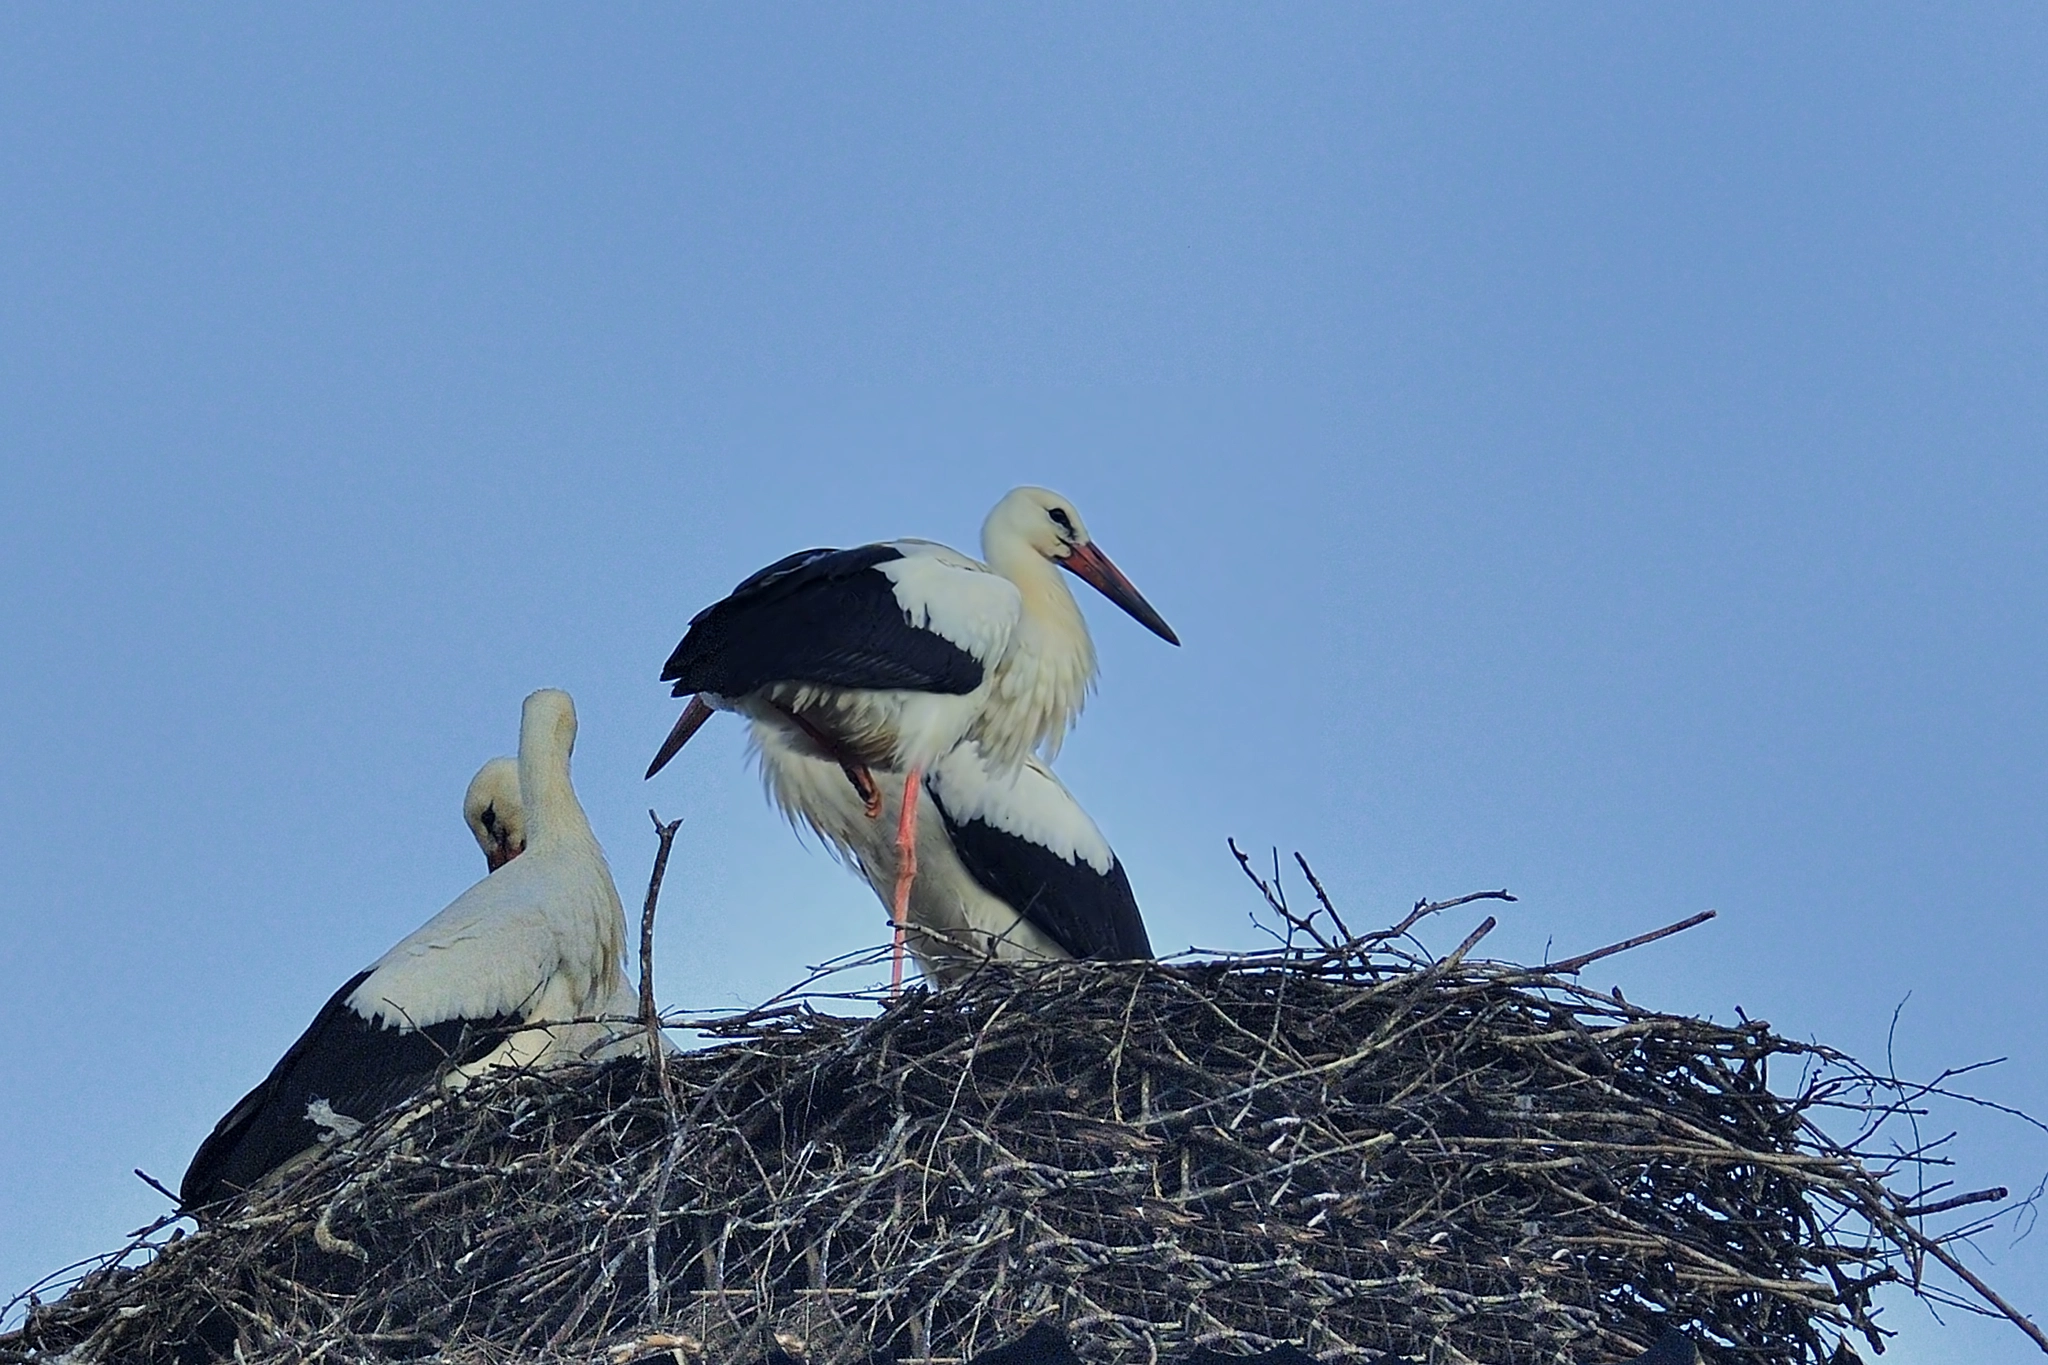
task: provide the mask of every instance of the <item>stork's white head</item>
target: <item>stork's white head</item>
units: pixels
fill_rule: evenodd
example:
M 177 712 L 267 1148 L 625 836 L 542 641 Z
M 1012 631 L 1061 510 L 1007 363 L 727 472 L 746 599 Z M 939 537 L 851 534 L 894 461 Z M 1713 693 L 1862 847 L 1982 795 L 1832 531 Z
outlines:
M 993 562 L 996 548 L 1027 548 L 1043 558 L 1059 562 L 1071 555 L 1073 545 L 1090 543 L 1089 533 L 1077 509 L 1067 497 L 1047 489 L 1023 485 L 1010 491 L 990 512 L 982 531 L 984 554 Z
M 1073 572 L 1154 633 L 1174 645 L 1179 643 L 1174 631 L 1094 542 L 1073 502 L 1051 490 L 1026 485 L 1012 490 L 991 511 L 982 530 L 983 557 L 994 569 L 1012 576 L 1033 556 Z
M 464 817 L 486 858 L 489 869 L 495 871 L 525 850 L 526 836 L 523 804 L 520 795 L 516 759 L 499 756 L 488 761 L 472 779 L 465 796 L 463 809 Z

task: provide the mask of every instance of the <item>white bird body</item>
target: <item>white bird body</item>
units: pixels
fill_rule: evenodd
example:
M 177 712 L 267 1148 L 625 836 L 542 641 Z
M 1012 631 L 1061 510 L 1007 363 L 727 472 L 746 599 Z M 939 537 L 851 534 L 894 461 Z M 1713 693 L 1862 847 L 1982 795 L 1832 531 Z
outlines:
M 911 886 L 905 918 L 906 942 L 927 976 L 943 984 L 957 980 L 981 961 L 1058 961 L 1078 956 L 1149 957 L 1150 949 L 1123 871 L 1099 829 L 1046 766 L 1031 756 L 1014 770 L 995 763 L 970 739 L 940 759 L 917 789 L 920 809 L 916 827 L 917 875 Z M 753 725 L 753 748 L 770 797 L 794 824 L 811 830 L 889 905 L 900 866 L 894 830 L 903 788 L 884 781 L 884 819 L 872 820 L 836 765 L 789 744 L 782 726 Z
M 1105 836 L 1045 762 L 1027 756 L 1020 774 L 991 761 L 980 745 L 970 739 L 936 765 L 927 777 L 928 799 L 942 807 L 949 824 L 980 820 L 999 832 L 1047 850 L 1069 864 L 1085 865 L 1099 876 L 1108 876 L 1117 860 Z
M 529 849 L 486 878 L 372 964 L 368 976 L 343 1003 L 377 1027 L 421 1029 L 452 1020 L 482 1020 L 514 1015 L 525 1021 L 572 1020 L 599 1012 L 595 1007 L 622 978 L 623 911 L 613 890 L 609 902 L 585 879 L 569 875 Z M 462 1069 L 471 1073 L 506 1062 L 531 1063 L 552 1052 L 550 1029 L 538 1027 L 508 1036 L 497 1051 Z M 605 932 L 606 911 L 617 921 L 616 934 Z
M 712 692 L 700 694 L 707 703 L 786 730 L 793 741 L 822 754 L 823 748 L 793 718 L 797 717 L 831 739 L 836 750 L 868 766 L 927 767 L 960 741 L 989 704 L 999 678 L 999 667 L 1022 616 L 1022 596 L 1014 584 L 971 558 L 935 542 L 905 538 L 865 549 L 894 552 L 871 567 L 888 584 L 890 600 L 908 628 L 934 637 L 970 660 L 979 677 L 969 690 L 956 692 L 905 687 L 857 688 L 801 679 L 772 681 L 735 697 Z
M 1154 632 L 1175 643 L 1172 631 L 1098 548 L 1068 501 L 1043 489 L 1018 488 L 1000 501 L 982 526 L 983 562 L 931 541 L 909 538 L 843 550 L 811 550 L 787 557 L 743 581 L 727 598 L 699 613 L 662 672 L 677 696 L 694 695 L 711 708 L 735 710 L 790 731 L 792 743 L 843 763 L 905 771 L 927 768 L 971 734 L 991 762 L 1013 767 L 1036 748 L 1052 754 L 1084 704 L 1096 672 L 1096 656 L 1084 618 L 1059 569 L 1080 575 Z M 688 711 L 649 770 L 658 772 L 703 718 Z
M 465 792 L 464 818 L 484 855 L 490 870 L 495 871 L 525 851 L 526 826 L 516 758 L 500 757 L 487 761 Z M 548 1026 L 548 1060 L 570 1054 L 600 1062 L 638 1050 L 642 1037 L 640 993 L 630 981 L 620 976 L 607 997 L 580 1022 Z M 574 1018 L 537 1007 L 531 1018 Z M 663 1046 L 672 1053 L 681 1050 L 664 1033 Z M 511 1041 L 529 1037 L 523 1033 Z
M 983 762 L 1014 774 L 1035 748 L 1052 755 L 1083 705 L 1097 667 L 1085 620 L 1058 570 L 1072 570 L 1161 637 L 1178 644 L 1170 628 L 1092 540 L 1071 502 L 1045 489 L 1015 488 L 994 507 L 981 531 L 986 564 L 926 540 L 901 540 L 844 550 L 814 550 L 792 555 L 742 581 L 728 597 L 699 613 L 662 671 L 676 694 L 693 698 L 647 770 L 657 773 L 715 709 L 731 709 L 783 732 L 787 748 L 834 762 L 859 794 L 865 819 L 879 819 L 884 806 L 870 770 L 882 768 L 902 777 L 896 825 L 894 916 L 902 924 L 917 866 L 918 785 L 924 773 L 971 737 Z
M 583 1036 L 562 1022 L 601 1013 L 623 984 L 624 915 L 609 869 L 570 784 L 569 761 L 577 728 L 573 704 L 566 693 L 547 689 L 528 696 L 523 709 L 518 774 L 526 847 L 338 990 L 262 1084 L 235 1105 L 201 1146 L 180 1188 L 186 1207 L 200 1207 L 255 1184 L 336 1129 L 335 1118 L 361 1123 L 437 1081 L 456 1084 L 493 1066 L 537 1064 L 572 1050 Z

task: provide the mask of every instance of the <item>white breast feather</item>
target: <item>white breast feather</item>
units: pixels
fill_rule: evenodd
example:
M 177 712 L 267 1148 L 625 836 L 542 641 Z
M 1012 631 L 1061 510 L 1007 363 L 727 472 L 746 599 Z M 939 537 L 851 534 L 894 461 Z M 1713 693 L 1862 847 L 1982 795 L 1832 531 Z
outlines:
M 1020 617 L 990 683 L 990 696 L 970 732 L 992 762 L 1012 767 L 1036 747 L 1049 758 L 1056 757 L 1065 733 L 1082 709 L 1095 676 L 1096 661 L 1092 642 L 1075 601 L 1055 570 L 1041 566 L 1042 571 L 1027 580 L 1020 597 Z
M 1065 950 L 976 883 L 963 867 L 930 797 L 922 794 L 917 834 L 919 871 L 911 890 L 909 945 L 928 975 L 939 981 L 953 981 L 989 954 L 1006 960 L 1039 961 L 1065 959 Z M 796 826 L 809 828 L 872 888 L 884 908 L 890 904 L 897 864 L 894 840 L 900 788 L 894 774 L 878 774 L 884 806 L 880 819 L 869 820 L 838 764 L 799 752 L 781 727 L 758 721 L 752 725 L 755 755 L 771 797 Z M 972 754 L 951 761 L 963 775 L 955 792 L 965 792 L 985 764 Z M 1018 781 L 1058 784 L 1040 770 Z M 1094 835 L 1103 857 L 1096 870 L 1107 873 L 1107 846 Z
M 896 803 L 890 800 L 900 782 L 883 773 L 879 780 L 885 803 L 884 816 L 871 822 L 843 770 L 836 764 L 797 752 L 785 728 L 757 719 L 750 724 L 750 748 L 769 797 L 798 831 L 809 829 L 840 860 L 859 872 L 864 855 L 876 841 L 893 832 Z
M 1069 862 L 1083 861 L 1100 875 L 1108 875 L 1114 862 L 1112 850 L 1097 826 L 1050 770 L 1033 757 L 1011 773 L 989 760 L 974 740 L 961 743 L 935 766 L 928 780 L 943 806 L 956 823 L 978 818 L 996 829 L 1048 849 Z

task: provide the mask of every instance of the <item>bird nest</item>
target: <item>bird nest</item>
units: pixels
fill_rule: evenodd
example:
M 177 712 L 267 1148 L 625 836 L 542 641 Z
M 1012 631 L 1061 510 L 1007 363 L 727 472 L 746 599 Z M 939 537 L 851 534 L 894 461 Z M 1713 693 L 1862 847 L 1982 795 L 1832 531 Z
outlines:
M 1675 1326 L 1720 1362 L 1854 1361 L 1845 1341 L 1881 1342 L 1873 1291 L 1888 1283 L 2018 1318 L 1947 1249 L 1980 1223 L 1930 1231 L 1928 1215 L 1991 1201 L 1999 1190 L 1929 1204 L 1920 1188 L 1931 1153 L 1891 1145 L 1885 1132 L 1929 1095 L 1751 1020 L 1728 1024 L 1659 1013 L 1577 985 L 1575 970 L 1610 950 L 1531 968 L 1471 959 L 1480 931 L 1441 959 L 1413 946 L 1412 925 L 1352 936 L 1327 906 L 1297 918 L 1267 885 L 1286 940 L 1265 953 L 1147 963 L 987 969 L 945 992 L 916 991 L 858 1018 L 824 985 L 736 1018 L 688 1021 L 711 1045 L 679 1054 L 484 1079 L 400 1127 L 392 1116 L 195 1233 L 156 1228 L 0 1339 L 0 1361 L 382 1360 L 533 1361 L 968 1360 L 1051 1318 L 1090 1363 L 1180 1361 L 1198 1346 L 1246 1354 L 1291 1341 L 1321 1360 L 1578 1364 L 1626 1359 Z M 1937 1261 L 1962 1278 L 1948 1295 L 1921 1275 Z

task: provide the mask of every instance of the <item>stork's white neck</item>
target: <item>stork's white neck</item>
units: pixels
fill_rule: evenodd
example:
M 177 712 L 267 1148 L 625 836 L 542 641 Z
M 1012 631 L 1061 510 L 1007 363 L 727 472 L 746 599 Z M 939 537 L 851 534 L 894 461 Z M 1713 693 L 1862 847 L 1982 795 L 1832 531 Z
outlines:
M 575 712 L 566 694 L 544 689 L 529 696 L 523 708 L 518 763 L 528 851 L 593 839 L 587 820 L 573 788 L 569 767 L 576 731 Z
M 568 964 L 591 1009 L 622 981 L 625 928 L 623 910 L 602 852 L 574 790 L 569 767 L 578 725 L 573 703 L 566 692 L 546 688 L 529 695 L 523 708 L 518 766 L 527 835 L 526 852 L 507 867 L 522 879 L 555 878 L 550 894 L 553 915 L 587 916 L 594 937 L 584 941 L 596 951 L 594 957 Z
M 1015 633 L 997 669 L 996 692 L 1000 703 L 988 710 L 974 732 L 998 762 L 1013 763 L 1038 746 L 1055 755 L 1068 727 L 1081 711 L 1096 674 L 1096 656 L 1085 620 L 1061 569 L 1037 551 L 1009 536 L 984 534 L 984 552 L 990 567 L 1018 586 L 1023 608 Z

